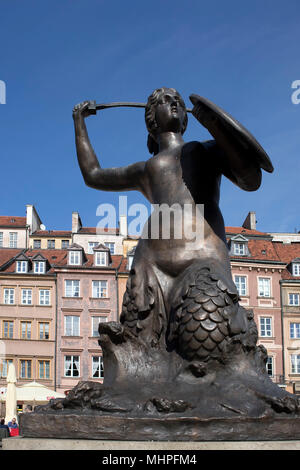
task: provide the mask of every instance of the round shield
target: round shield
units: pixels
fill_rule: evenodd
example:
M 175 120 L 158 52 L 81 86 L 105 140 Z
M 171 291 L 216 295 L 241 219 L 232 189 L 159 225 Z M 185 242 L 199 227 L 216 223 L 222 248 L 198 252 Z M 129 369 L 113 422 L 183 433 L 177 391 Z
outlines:
M 261 168 L 270 173 L 272 173 L 274 169 L 271 161 L 268 155 L 250 132 L 239 122 L 221 108 L 206 98 L 193 94 L 189 98 L 194 105 L 198 105 L 203 113 L 207 112 L 213 118 L 225 128 L 229 135 L 232 135 L 233 139 L 238 140 L 244 148 L 251 151 L 256 157 Z

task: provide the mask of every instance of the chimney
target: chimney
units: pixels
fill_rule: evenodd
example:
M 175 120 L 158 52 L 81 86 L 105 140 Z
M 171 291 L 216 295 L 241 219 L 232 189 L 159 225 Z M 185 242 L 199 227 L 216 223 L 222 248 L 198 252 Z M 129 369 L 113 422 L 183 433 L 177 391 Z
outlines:
M 78 232 L 82 227 L 82 223 L 78 212 L 72 212 L 72 233 L 78 233 Z
M 120 215 L 119 224 L 119 235 L 124 236 L 122 237 L 127 238 L 128 234 L 127 227 L 127 216 L 125 215 Z
M 242 225 L 243 228 L 251 230 L 256 230 L 256 212 L 252 211 L 250 212 L 249 212 L 245 220 Z
M 29 227 L 29 234 L 31 234 L 36 231 L 39 230 L 42 223 L 40 218 L 35 208 L 32 204 L 27 204 L 26 207 L 26 223 Z

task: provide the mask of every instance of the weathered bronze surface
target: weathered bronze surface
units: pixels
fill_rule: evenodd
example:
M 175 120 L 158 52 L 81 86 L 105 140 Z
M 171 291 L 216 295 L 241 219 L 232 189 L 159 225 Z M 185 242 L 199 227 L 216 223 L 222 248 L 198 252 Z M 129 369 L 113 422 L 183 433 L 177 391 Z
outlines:
M 191 95 L 193 115 L 215 138 L 208 142 L 184 142 L 183 135 L 187 125 L 187 115 L 184 102 L 176 89 L 160 88 L 149 97 L 145 112 L 146 123 L 149 134 L 148 149 L 154 155 L 150 159 L 119 168 L 102 169 L 90 143 L 84 119 L 95 111 L 95 105 L 85 102 L 75 106 L 73 112 L 78 160 L 86 185 L 100 190 L 115 191 L 139 190 L 153 205 L 176 206 L 168 238 L 163 237 L 163 220 L 158 226 L 159 237 L 151 237 L 154 219 L 152 214 L 137 246 L 124 297 L 120 321 L 99 324 L 100 344 L 103 351 L 105 374 L 104 384 L 81 382 L 62 400 L 54 400 L 49 405 L 21 418 L 21 432 L 25 437 L 53 436 L 59 420 L 65 422 L 62 437 L 92 437 L 84 430 L 92 415 L 97 417 L 98 428 L 93 427 L 93 438 L 183 440 L 212 440 L 283 439 L 300 437 L 298 399 L 273 383 L 266 372 L 267 353 L 263 346 L 257 346 L 257 331 L 252 312 L 240 306 L 238 292 L 232 279 L 223 218 L 219 208 L 220 186 L 222 174 L 245 191 L 255 191 L 260 187 L 263 170 L 273 172 L 272 163 L 260 145 L 248 131 L 228 114 L 209 101 L 196 95 Z M 186 204 L 193 209 L 187 223 L 190 233 L 194 231 L 198 205 L 204 204 L 203 237 L 196 237 L 193 246 L 184 229 L 178 238 L 175 231 L 182 222 L 179 216 Z M 39 432 L 34 428 L 41 412 L 46 425 Z M 79 428 L 78 415 L 85 424 Z

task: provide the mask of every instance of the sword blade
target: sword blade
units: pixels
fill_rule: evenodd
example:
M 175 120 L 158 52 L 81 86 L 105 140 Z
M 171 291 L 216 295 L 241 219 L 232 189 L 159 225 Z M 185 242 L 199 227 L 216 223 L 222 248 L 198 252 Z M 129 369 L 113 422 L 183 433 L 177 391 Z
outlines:
M 129 107 L 144 108 L 146 107 L 146 103 L 126 102 L 122 102 L 102 103 L 98 104 L 94 101 L 91 101 L 88 109 L 96 114 L 96 111 L 99 110 L 116 107 Z M 186 108 L 186 112 L 190 112 L 193 110 Z

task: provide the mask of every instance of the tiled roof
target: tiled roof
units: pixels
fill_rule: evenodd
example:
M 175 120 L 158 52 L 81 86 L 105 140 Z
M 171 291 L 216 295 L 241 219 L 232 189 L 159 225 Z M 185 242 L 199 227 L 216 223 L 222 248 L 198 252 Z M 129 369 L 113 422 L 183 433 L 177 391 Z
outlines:
M 254 230 L 247 229 L 243 227 L 232 227 L 226 226 L 225 229 L 226 234 L 241 234 L 245 236 L 263 236 L 269 238 L 271 238 L 271 236 L 267 233 Z
M 300 283 L 300 277 L 298 276 L 299 277 L 294 277 L 288 269 L 284 269 L 282 273 L 282 279 L 285 280 L 298 280 Z
M 240 255 L 240 256 L 231 255 L 231 259 L 244 259 L 248 260 L 267 261 L 271 261 L 280 262 L 282 261 L 277 252 L 271 240 L 259 239 L 248 239 L 248 247 L 250 254 L 249 256 L 244 256 Z
M 279 242 L 273 242 L 274 247 L 277 252 L 279 257 L 287 266 L 294 260 L 300 257 L 300 242 L 285 243 Z M 282 279 L 287 280 L 292 279 L 300 281 L 300 277 L 293 276 L 290 270 L 286 268 L 282 274 Z
M 64 267 L 68 267 L 68 250 L 61 249 L 57 250 L 53 249 L 49 250 L 41 249 L 29 249 L 25 250 L 15 249 L 10 249 L 2 248 L 0 251 L 0 267 L 5 265 L 8 261 L 12 260 L 12 262 L 5 268 L 1 272 L 14 273 L 16 269 L 14 258 L 18 255 L 24 252 L 29 261 L 34 261 L 39 255 L 46 259 L 48 263 L 48 267 L 47 274 L 55 272 L 55 268 Z M 127 264 L 127 260 L 121 255 L 111 255 L 111 263 L 107 268 L 114 270 L 118 269 L 122 263 L 122 271 L 126 271 L 123 267 Z M 75 266 L 71 268 L 88 269 L 93 268 L 102 269 L 102 267 L 96 266 L 94 264 L 94 255 L 90 254 L 85 254 L 85 263 L 81 266 Z
M 274 247 L 280 259 L 284 262 L 288 264 L 293 260 L 296 258 L 300 257 L 300 242 L 285 243 L 279 242 L 273 242 Z
M 106 234 L 106 233 L 114 235 L 113 234 L 119 235 L 119 228 L 110 228 L 104 227 L 106 228 L 90 227 L 83 227 L 76 233 L 79 234 Z
M 43 231 L 37 231 L 33 232 L 30 236 L 30 238 L 43 237 L 64 237 L 69 238 L 72 236 L 72 232 L 71 231 L 67 231 L 49 230 L 45 230 Z
M 83 265 L 76 266 L 72 266 L 71 269 L 86 269 L 95 268 L 100 269 L 105 268 L 105 269 L 109 268 L 113 270 L 117 269 L 121 263 L 123 256 L 121 255 L 112 255 L 111 258 L 112 262 L 111 263 L 108 267 L 95 266 L 94 263 L 94 255 L 92 254 L 86 254 L 86 260 Z M 59 268 L 60 267 L 69 267 L 67 257 L 60 259 L 56 264 L 55 262 L 55 267 Z
M 19 249 L 3 248 L 1 248 L 0 251 L 0 267 L 7 263 L 10 260 L 15 257 L 19 254 L 22 253 L 23 250 Z
M 53 266 L 57 263 L 62 262 L 60 261 L 68 256 L 66 250 L 40 250 L 28 249 L 24 251 L 26 256 L 30 261 L 39 254 L 43 256 L 48 261 L 50 269 L 49 269 L 46 274 L 54 272 Z M 12 273 L 16 271 L 15 262 L 12 262 L 3 272 Z M 15 250 L 16 252 L 15 256 L 19 253 L 23 252 L 19 250 Z M 11 255 L 9 259 L 14 258 Z M 0 250 L 0 256 L 2 251 Z
M 27 227 L 26 226 L 26 217 L 8 216 L 0 216 L 0 227 L 23 228 Z
M 122 260 L 122 261 L 119 268 L 119 272 L 122 273 L 127 273 L 127 274 L 129 273 L 128 266 L 128 258 L 123 257 Z

